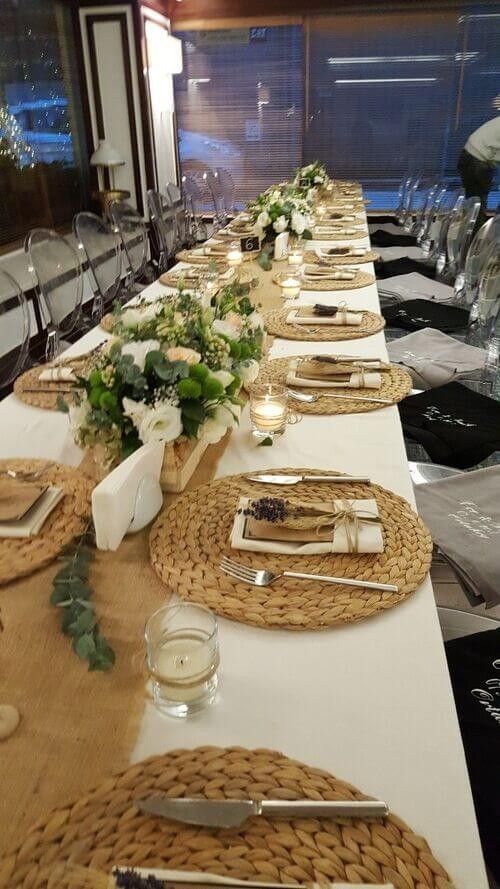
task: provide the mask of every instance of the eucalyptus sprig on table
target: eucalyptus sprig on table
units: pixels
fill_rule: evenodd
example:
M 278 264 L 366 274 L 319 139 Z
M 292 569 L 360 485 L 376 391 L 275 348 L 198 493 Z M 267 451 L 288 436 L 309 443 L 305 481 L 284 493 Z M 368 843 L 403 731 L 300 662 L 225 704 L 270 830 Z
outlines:
M 89 523 L 81 536 L 76 539 L 61 557 L 65 564 L 53 578 L 53 589 L 50 599 L 51 604 L 61 609 L 62 613 L 61 626 L 62 632 L 72 638 L 73 649 L 80 659 L 88 661 L 89 670 L 108 671 L 115 663 L 115 653 L 100 632 L 95 613 L 95 607 L 90 600 L 91 590 L 88 580 L 89 566 L 94 554 L 93 546 L 94 542 L 92 527 Z

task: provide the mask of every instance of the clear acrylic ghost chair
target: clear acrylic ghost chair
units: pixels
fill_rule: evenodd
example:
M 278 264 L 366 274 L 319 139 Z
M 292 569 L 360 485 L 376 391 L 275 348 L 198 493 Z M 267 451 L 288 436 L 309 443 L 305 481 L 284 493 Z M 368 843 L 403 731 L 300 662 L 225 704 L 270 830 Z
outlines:
M 207 226 L 204 217 L 205 213 L 204 196 L 203 192 L 193 175 L 188 174 L 182 177 L 182 182 L 187 204 L 191 211 L 195 238 L 196 241 L 207 239 L 208 233 Z M 212 214 L 213 212 L 213 201 L 212 203 Z
M 167 183 L 165 196 L 171 203 L 174 212 L 175 228 L 175 250 L 179 249 L 185 246 L 191 246 L 194 242 L 194 236 L 191 223 L 190 212 L 185 194 L 175 183 Z
M 162 273 L 167 270 L 175 252 L 176 242 L 176 227 L 175 212 L 172 207 L 171 200 L 155 190 L 148 190 L 147 197 L 150 221 L 158 250 L 158 270 Z
M 416 180 L 415 184 L 411 189 L 405 222 L 404 223 L 404 231 L 410 234 L 416 235 L 420 225 L 422 215 L 424 211 L 428 193 L 432 184 L 428 179 L 422 177 Z
M 403 223 L 406 212 L 407 202 L 407 196 L 414 180 L 414 176 L 405 176 L 399 185 L 398 194 L 398 202 L 396 212 L 396 219 L 399 224 Z
M 121 258 L 120 241 L 117 235 L 105 220 L 91 212 L 83 211 L 74 216 L 73 227 L 79 246 L 84 252 L 88 265 L 96 286 L 91 312 L 91 317 L 94 324 L 98 324 L 104 313 L 113 303 L 117 299 L 127 299 L 130 295 L 121 291 Z
M 462 189 L 456 189 L 449 192 L 447 191 L 441 200 L 430 229 L 429 236 L 432 245 L 428 255 L 427 260 L 430 264 L 435 265 L 437 272 L 440 273 L 446 264 L 447 255 L 446 244 L 448 227 L 454 214 L 461 208 L 464 200 L 464 194 Z
M 406 190 L 403 200 L 403 206 L 400 214 L 398 214 L 398 221 L 405 229 L 410 219 L 412 219 L 411 212 L 411 207 L 414 195 L 418 188 L 421 180 L 421 176 L 414 176 L 411 180 L 409 185 Z
M 480 198 L 472 197 L 465 200 L 458 211 L 454 215 L 448 227 L 446 243 L 447 262 L 441 274 L 449 283 L 454 283 L 457 277 L 463 273 L 467 254 L 474 232 L 474 228 L 480 209 Z
M 468 250 L 463 273 L 459 274 L 455 282 L 455 304 L 471 309 L 472 316 L 477 304 L 479 282 L 486 263 L 490 255 L 492 246 L 496 244 L 496 248 L 500 254 L 500 215 L 487 220 L 475 234 Z M 471 319 L 476 320 L 477 315 Z
M 500 335 L 500 262 L 499 243 L 494 243 L 491 247 L 481 275 L 479 283 L 476 316 L 475 321 L 471 311 L 470 329 L 476 333 L 475 343 L 484 347 L 487 353 L 485 371 L 487 379 L 493 380 L 499 371 Z
M 421 205 L 416 218 L 413 232 L 417 239 L 417 243 L 419 246 L 429 225 L 429 219 L 438 194 L 443 188 L 442 184 L 438 181 L 433 181 L 422 197 Z
M 53 360 L 65 345 L 62 339 L 73 332 L 80 321 L 83 290 L 83 272 L 78 254 L 65 238 L 51 230 L 41 228 L 32 230 L 27 238 L 25 248 L 29 258 L 30 270 L 36 279 L 35 292 L 40 305 L 40 310 L 47 327 L 47 337 L 45 355 L 47 361 Z
M 0 268 L 0 392 L 12 383 L 23 369 L 28 359 L 30 339 L 30 321 L 27 301 L 17 281 L 7 272 Z
M 110 215 L 115 231 L 120 237 L 128 266 L 128 279 L 126 283 L 126 288 L 131 288 L 141 278 L 145 277 L 149 271 L 148 260 L 148 235 L 146 226 L 139 212 L 125 201 L 113 201 L 110 207 Z
M 428 258 L 431 251 L 432 245 L 439 233 L 439 225 L 438 221 L 439 217 L 440 209 L 445 199 L 448 187 L 444 184 L 438 184 L 437 188 L 433 196 L 428 201 L 423 215 L 421 228 L 417 238 L 417 242 L 422 250 L 423 258 Z
M 213 225 L 215 232 L 227 223 L 227 211 L 225 205 L 224 195 L 219 181 L 217 173 L 207 169 L 203 175 L 203 178 L 210 192 L 213 201 L 214 209 Z
M 226 214 L 233 215 L 236 213 L 235 199 L 236 195 L 236 187 L 231 173 L 226 168 L 217 167 L 216 171 L 224 199 L 224 205 Z

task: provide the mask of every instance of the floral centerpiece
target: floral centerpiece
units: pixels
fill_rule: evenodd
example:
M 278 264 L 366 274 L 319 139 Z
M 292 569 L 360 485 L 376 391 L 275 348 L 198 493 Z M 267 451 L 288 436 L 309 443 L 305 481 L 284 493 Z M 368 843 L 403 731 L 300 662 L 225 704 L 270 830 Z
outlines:
M 294 179 L 294 187 L 309 190 L 319 187 L 323 187 L 328 183 L 329 179 L 326 169 L 320 162 L 317 161 L 297 169 Z
M 287 231 L 305 239 L 310 239 L 312 235 L 310 230 L 311 220 L 311 199 L 298 192 L 294 186 L 288 185 L 284 187 L 276 187 L 260 194 L 248 204 L 247 210 L 252 217 L 253 222 L 260 237 L 273 242 L 277 234 Z
M 143 444 L 152 441 L 161 441 L 168 445 L 189 439 L 208 445 L 219 441 L 228 429 L 234 428 L 239 420 L 242 405 L 238 395 L 243 383 L 253 382 L 258 373 L 263 334 L 261 319 L 248 298 L 245 285 L 231 284 L 224 288 L 206 304 L 196 295 L 181 288 L 175 296 L 127 308 L 117 308 L 115 312 L 114 335 L 96 360 L 91 371 L 77 380 L 75 404 L 68 407 L 70 426 L 75 440 L 80 446 L 93 449 L 106 469 L 111 469 Z

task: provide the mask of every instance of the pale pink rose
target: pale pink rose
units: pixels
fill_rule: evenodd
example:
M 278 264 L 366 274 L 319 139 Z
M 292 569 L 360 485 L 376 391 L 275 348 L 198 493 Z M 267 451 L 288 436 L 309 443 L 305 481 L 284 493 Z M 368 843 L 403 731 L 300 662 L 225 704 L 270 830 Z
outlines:
M 189 365 L 198 364 L 201 360 L 201 354 L 192 349 L 178 346 L 180 347 L 171 347 L 166 352 L 166 356 L 169 361 L 184 361 Z

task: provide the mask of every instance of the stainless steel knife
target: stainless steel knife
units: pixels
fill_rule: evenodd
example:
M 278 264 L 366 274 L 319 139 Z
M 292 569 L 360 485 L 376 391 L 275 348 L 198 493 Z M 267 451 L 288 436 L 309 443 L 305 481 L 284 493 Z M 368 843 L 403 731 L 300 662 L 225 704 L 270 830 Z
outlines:
M 299 483 L 308 481 L 319 482 L 327 482 L 340 483 L 345 482 L 370 483 L 370 479 L 364 476 L 336 475 L 314 475 L 306 474 L 302 475 L 262 473 L 258 474 L 246 476 L 247 480 L 259 482 L 264 484 L 285 485 L 294 485 Z
M 311 801 L 307 800 L 293 801 L 271 800 L 258 801 L 254 800 L 218 800 L 158 797 L 153 797 L 136 801 L 137 808 L 146 813 L 186 823 L 202 825 L 208 827 L 230 828 L 241 826 L 248 818 L 258 816 L 282 818 L 370 818 L 387 816 L 389 811 L 386 803 L 378 800 L 356 801 L 351 800 L 333 801 Z

